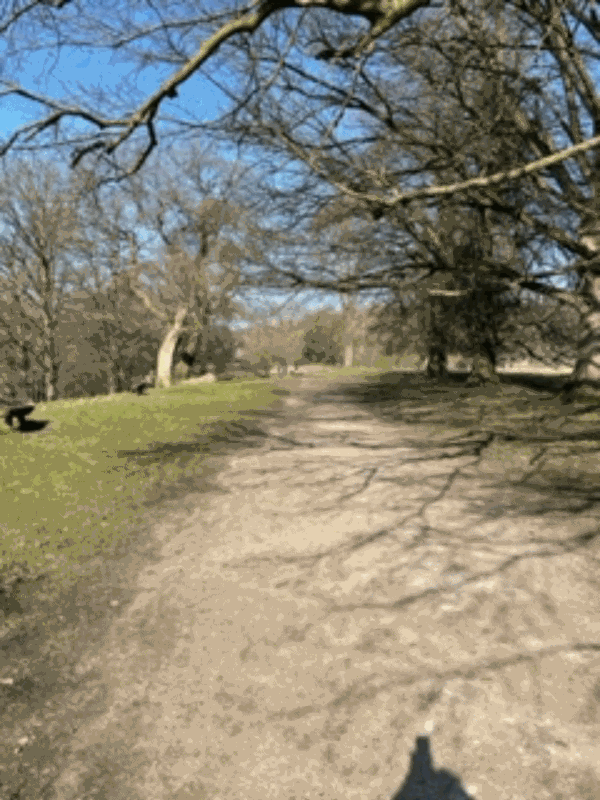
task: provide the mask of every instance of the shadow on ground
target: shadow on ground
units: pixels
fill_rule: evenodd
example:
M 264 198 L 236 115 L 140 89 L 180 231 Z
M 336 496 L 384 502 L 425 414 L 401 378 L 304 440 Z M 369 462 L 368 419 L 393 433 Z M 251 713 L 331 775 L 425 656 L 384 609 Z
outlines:
M 423 736 L 416 738 L 415 749 L 411 757 L 410 770 L 397 794 L 393 796 L 392 800 L 470 800 L 470 796 L 463 787 L 459 778 L 447 770 L 435 770 L 433 762 L 429 737 Z
M 443 380 L 430 379 L 423 374 L 411 372 L 391 372 L 359 383 L 348 381 L 327 389 L 325 397 L 353 402 L 367 407 L 370 413 L 389 421 L 431 425 L 451 429 L 469 428 L 473 433 L 490 432 L 497 436 L 524 441 L 586 441 L 600 440 L 600 402 L 587 401 L 571 402 L 566 400 L 559 391 L 565 382 L 565 378 L 525 374 L 502 375 L 499 384 L 470 387 L 465 384 L 467 374 L 456 373 Z M 318 393 L 315 399 L 324 399 Z
M 523 504 L 519 510 L 535 516 L 549 513 L 582 514 L 595 510 L 600 504 L 600 482 L 597 466 L 600 437 L 600 403 L 564 403 L 559 392 L 566 378 L 526 374 L 502 375 L 500 384 L 481 387 L 468 387 L 464 384 L 468 374 L 454 373 L 441 382 L 415 372 L 390 372 L 359 383 L 348 380 L 315 395 L 315 400 L 354 403 L 385 421 L 409 424 L 411 433 L 405 439 L 428 460 L 435 454 L 440 459 L 489 456 L 495 450 L 499 460 L 520 457 L 522 468 L 510 470 L 499 465 L 497 486 L 519 487 Z

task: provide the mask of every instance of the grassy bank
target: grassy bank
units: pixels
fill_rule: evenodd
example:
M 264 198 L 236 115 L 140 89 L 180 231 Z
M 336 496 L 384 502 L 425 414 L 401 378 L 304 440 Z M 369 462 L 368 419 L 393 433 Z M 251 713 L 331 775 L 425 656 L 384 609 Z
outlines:
M 91 557 L 118 552 L 151 516 L 155 504 L 201 489 L 210 476 L 209 455 L 226 451 L 233 441 L 243 441 L 247 433 L 251 411 L 270 407 L 278 398 L 271 385 L 257 382 L 235 382 L 198 385 L 183 385 L 140 398 L 131 394 L 63 401 L 38 406 L 32 417 L 51 419 L 51 426 L 38 434 L 23 435 L 0 431 L 0 477 L 2 512 L 0 519 L 0 586 L 10 585 L 17 575 L 29 580 L 52 571 L 63 584 L 80 564 Z
M 101 713 L 104 701 L 97 674 L 79 668 L 85 654 L 93 651 L 110 629 L 111 620 L 136 593 L 136 574 L 156 555 L 152 526 L 169 518 L 174 508 L 184 515 L 202 501 L 202 494 L 231 449 L 261 442 L 255 413 L 273 406 L 279 398 L 272 383 L 251 381 L 181 386 L 140 397 L 131 394 L 40 404 L 31 416 L 52 421 L 41 433 L 23 435 L 0 429 L 0 725 L 4 734 L 0 739 L 0 797 L 45 798 L 66 754 L 74 731 L 94 713 Z

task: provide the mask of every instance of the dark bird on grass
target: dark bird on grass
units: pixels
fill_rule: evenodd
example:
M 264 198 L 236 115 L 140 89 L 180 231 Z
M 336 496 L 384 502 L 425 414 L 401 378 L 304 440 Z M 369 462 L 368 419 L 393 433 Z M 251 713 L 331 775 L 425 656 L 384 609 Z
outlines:
M 49 420 L 23 420 L 20 426 L 17 430 L 17 432 L 24 433 L 29 433 L 38 432 L 42 430 L 48 426 L 50 422 Z
M 25 420 L 25 417 L 29 415 L 34 410 L 35 406 L 33 405 L 23 405 L 21 406 L 14 406 L 9 409 L 4 418 L 7 425 L 14 429 L 13 423 L 16 419 L 20 426 Z
M 43 430 L 49 423 L 49 421 L 33 420 L 25 419 L 34 409 L 35 405 L 24 405 L 10 408 L 4 418 L 6 424 L 10 427 L 13 432 L 28 433 L 37 432 Z M 18 427 L 14 424 L 18 422 Z
M 139 396 L 146 395 L 149 388 L 152 388 L 152 384 L 148 382 L 143 382 L 134 386 L 132 390 L 134 392 Z

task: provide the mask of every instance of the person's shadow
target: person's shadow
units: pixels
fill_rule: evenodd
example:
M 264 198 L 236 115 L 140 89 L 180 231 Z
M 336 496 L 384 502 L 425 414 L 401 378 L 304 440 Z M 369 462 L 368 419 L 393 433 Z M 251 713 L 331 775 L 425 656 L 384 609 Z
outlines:
M 435 770 L 433 765 L 429 737 L 421 736 L 416 738 L 416 748 L 412 755 L 410 770 L 401 788 L 390 800 L 475 800 L 462 786 L 460 779 L 447 770 Z

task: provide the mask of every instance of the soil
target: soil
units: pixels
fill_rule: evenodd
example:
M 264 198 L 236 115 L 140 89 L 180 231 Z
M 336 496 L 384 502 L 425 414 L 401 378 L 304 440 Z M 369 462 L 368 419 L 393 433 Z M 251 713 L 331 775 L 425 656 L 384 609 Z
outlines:
M 4 800 L 251 800 L 427 800 L 435 798 L 494 800 L 600 798 L 600 553 L 598 496 L 535 481 L 536 446 L 431 424 L 387 420 L 343 393 L 345 388 L 308 379 L 281 382 L 293 389 L 279 415 L 265 415 L 261 440 L 231 456 L 209 492 L 188 498 L 186 509 L 152 530 L 156 556 L 144 562 L 97 645 L 86 641 L 62 698 L 62 715 L 72 719 L 70 736 L 61 731 L 60 759 L 36 764 L 39 793 L 25 777 L 20 787 L 6 781 Z M 55 734 L 41 711 L 11 735 L 12 770 L 32 764 Z

